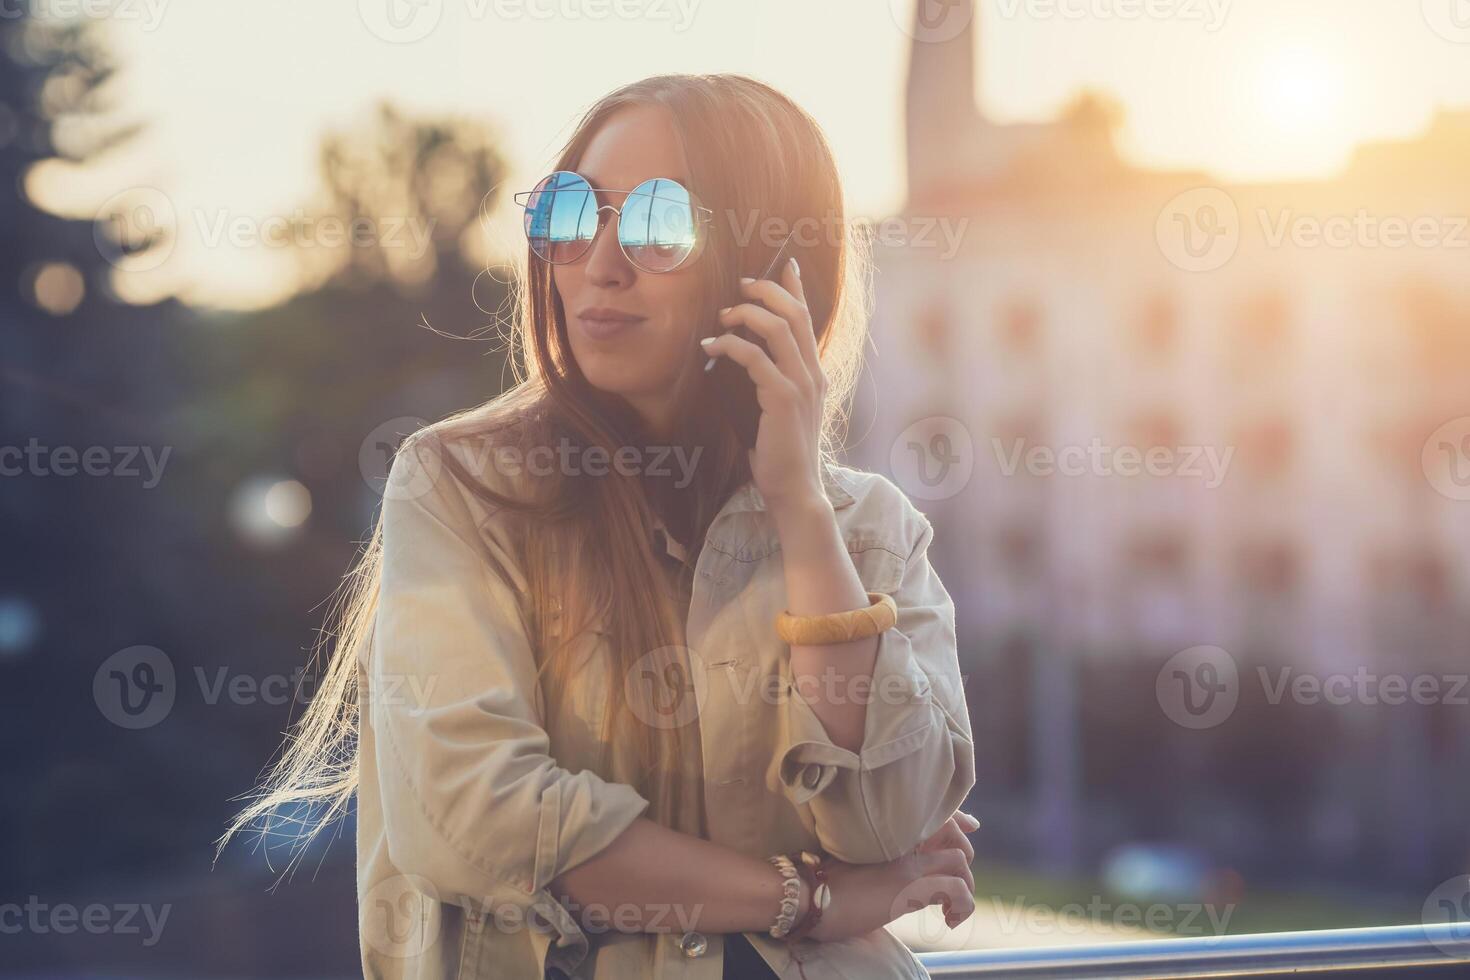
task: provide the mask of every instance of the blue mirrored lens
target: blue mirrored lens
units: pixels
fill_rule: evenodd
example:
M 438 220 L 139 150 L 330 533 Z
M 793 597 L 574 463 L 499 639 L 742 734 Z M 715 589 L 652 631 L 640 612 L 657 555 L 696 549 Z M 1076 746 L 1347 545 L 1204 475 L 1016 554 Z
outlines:
M 573 172 L 557 171 L 543 179 L 531 193 L 525 211 L 525 229 L 533 251 L 546 262 L 559 263 L 575 261 L 585 252 L 595 237 L 598 225 L 597 198 L 586 180 Z
M 697 239 L 697 224 L 694 205 L 688 190 L 674 180 L 656 178 L 644 182 L 630 192 L 624 203 L 619 221 L 619 239 L 630 260 L 650 273 L 669 271 L 681 264 L 694 249 Z

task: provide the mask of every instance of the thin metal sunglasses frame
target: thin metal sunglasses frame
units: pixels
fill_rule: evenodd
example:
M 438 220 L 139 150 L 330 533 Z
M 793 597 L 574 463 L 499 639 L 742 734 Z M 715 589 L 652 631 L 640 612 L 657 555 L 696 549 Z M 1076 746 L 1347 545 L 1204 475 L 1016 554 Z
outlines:
M 584 193 L 591 191 L 594 195 L 601 193 L 626 194 L 622 208 L 608 203 L 600 204 L 594 209 L 598 222 L 596 230 L 584 249 L 576 258 L 564 260 L 558 263 L 537 255 L 550 264 L 568 264 L 581 258 L 596 241 L 606 224 L 602 212 L 609 209 L 618 216 L 618 226 L 621 231 L 622 210 L 627 207 L 627 197 L 639 196 L 656 197 L 653 193 L 639 191 L 640 187 L 661 182 L 673 184 L 687 195 L 696 220 L 696 226 L 707 224 L 713 217 L 713 210 L 698 204 L 693 193 L 680 182 L 670 178 L 658 177 L 646 179 L 628 191 L 616 189 L 594 187 L 588 179 L 574 171 L 555 171 L 540 180 L 536 189 L 517 192 L 513 195 L 513 201 L 524 209 L 529 208 L 529 196 L 538 193 L 558 193 L 564 190 L 575 193 Z M 557 188 L 539 190 L 539 185 L 556 173 L 572 174 L 581 180 L 587 187 Z M 693 249 L 675 266 L 667 270 L 647 270 L 627 253 L 627 248 L 619 236 L 619 245 L 630 262 L 649 274 L 663 274 L 682 268 L 698 249 Z

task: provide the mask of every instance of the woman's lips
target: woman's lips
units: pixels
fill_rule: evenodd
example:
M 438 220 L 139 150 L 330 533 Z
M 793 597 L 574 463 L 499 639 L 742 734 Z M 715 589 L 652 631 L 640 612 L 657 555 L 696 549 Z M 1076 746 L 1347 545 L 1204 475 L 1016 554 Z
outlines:
M 578 320 L 585 334 L 594 339 L 602 340 L 613 337 L 643 322 L 643 318 L 579 316 Z

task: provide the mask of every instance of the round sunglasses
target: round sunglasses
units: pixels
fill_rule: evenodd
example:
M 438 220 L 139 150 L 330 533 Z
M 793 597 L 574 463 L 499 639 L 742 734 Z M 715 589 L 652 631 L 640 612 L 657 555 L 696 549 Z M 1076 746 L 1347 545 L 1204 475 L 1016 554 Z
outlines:
M 621 207 L 597 203 L 597 193 L 625 193 L 617 190 L 593 188 L 587 179 L 572 171 L 556 171 L 541 180 L 532 190 L 515 193 L 513 200 L 524 208 L 524 229 L 533 253 L 550 264 L 563 264 L 577 261 L 589 250 L 603 224 L 603 213 L 610 210 L 617 216 L 618 244 L 629 262 L 647 274 L 670 273 L 696 258 L 708 236 L 704 230 L 714 212 L 699 205 L 692 193 L 679 182 L 666 178 L 650 178 L 629 191 Z

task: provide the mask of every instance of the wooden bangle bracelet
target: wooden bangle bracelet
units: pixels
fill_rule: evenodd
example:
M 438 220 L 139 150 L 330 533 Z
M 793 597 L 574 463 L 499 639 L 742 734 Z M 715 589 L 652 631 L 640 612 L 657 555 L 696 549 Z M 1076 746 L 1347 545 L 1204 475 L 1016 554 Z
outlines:
M 782 640 L 791 645 L 819 645 L 845 642 L 879 634 L 895 625 L 897 621 L 897 606 L 890 595 L 868 591 L 869 606 L 859 609 L 815 616 L 793 616 L 787 611 L 780 612 L 775 621 L 776 631 Z

